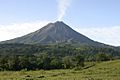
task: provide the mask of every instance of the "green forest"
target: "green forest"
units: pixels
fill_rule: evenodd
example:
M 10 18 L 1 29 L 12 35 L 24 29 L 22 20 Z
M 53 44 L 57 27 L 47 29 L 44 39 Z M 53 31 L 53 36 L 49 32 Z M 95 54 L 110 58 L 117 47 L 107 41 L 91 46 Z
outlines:
M 0 44 L 0 70 L 2 71 L 6 70 L 11 71 L 16 71 L 25 69 L 28 70 L 38 70 L 45 69 L 43 70 L 58 69 L 73 69 L 71 68 L 82 69 L 80 68 L 84 67 L 85 62 L 97 62 L 108 61 L 120 58 L 120 52 L 119 48 L 113 47 L 105 47 L 87 46 L 77 46 L 70 44 L 66 44 L 44 45 L 36 44 L 32 45 L 24 44 Z

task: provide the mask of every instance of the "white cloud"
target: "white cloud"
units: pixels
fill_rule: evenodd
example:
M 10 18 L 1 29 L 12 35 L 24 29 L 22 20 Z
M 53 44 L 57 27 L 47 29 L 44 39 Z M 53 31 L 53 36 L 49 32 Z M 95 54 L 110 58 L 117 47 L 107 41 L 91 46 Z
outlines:
M 71 0 L 56 0 L 58 3 L 58 19 L 59 21 L 62 20 L 62 19 L 64 16 L 68 7 L 70 6 Z
M 0 41 L 2 41 L 11 39 L 22 36 L 31 32 L 35 31 L 39 29 L 50 22 L 51 21 L 35 21 L 37 22 L 26 23 L 28 22 L 24 23 L 15 23 L 7 25 L 0 25 Z
M 84 28 L 76 28 L 76 32 L 77 31 L 81 33 L 94 40 L 97 41 L 107 44 L 116 46 L 120 46 L 120 26 L 114 26 L 112 27 L 98 27 Z

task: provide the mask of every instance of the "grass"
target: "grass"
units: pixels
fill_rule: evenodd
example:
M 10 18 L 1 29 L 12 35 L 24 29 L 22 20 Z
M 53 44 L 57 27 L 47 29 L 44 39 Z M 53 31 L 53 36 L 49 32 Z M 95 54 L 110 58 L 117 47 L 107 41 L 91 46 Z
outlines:
M 115 61 L 110 61 L 98 63 L 95 63 L 95 65 L 88 63 L 87 64 L 85 68 L 81 70 L 75 70 L 73 69 L 69 70 L 71 69 L 63 70 L 47 70 L 31 71 L 23 71 L 25 70 L 21 71 L 4 71 L 0 72 L 0 80 L 120 80 L 120 60 L 113 60 Z

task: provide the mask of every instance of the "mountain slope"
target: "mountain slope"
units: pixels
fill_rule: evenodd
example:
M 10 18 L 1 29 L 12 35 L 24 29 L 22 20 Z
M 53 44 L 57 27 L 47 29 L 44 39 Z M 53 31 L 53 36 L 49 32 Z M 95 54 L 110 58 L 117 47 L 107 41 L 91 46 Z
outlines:
M 98 43 L 81 34 L 75 31 L 67 25 L 65 23 L 58 21 L 54 23 L 50 23 L 44 27 L 34 32 L 24 36 L 10 40 L 1 42 L 2 43 L 17 43 L 32 44 L 38 43 L 45 44 L 49 44 L 64 43 L 77 43 L 84 44 L 97 45 L 101 43 Z

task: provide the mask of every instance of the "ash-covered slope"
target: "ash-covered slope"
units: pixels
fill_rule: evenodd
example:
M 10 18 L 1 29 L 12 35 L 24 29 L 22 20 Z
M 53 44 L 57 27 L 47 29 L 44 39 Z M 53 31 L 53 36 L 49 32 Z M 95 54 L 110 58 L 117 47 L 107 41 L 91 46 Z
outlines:
M 40 43 L 43 44 L 49 44 L 64 43 L 76 43 L 85 44 L 89 45 L 87 44 L 93 45 L 97 45 L 101 43 L 98 43 L 81 34 L 77 32 L 64 23 L 60 21 L 58 21 L 54 23 L 50 23 L 39 30 L 36 31 L 27 35 L 21 37 L 6 41 L 0 42 L 3 43 L 17 43 L 32 44 Z

